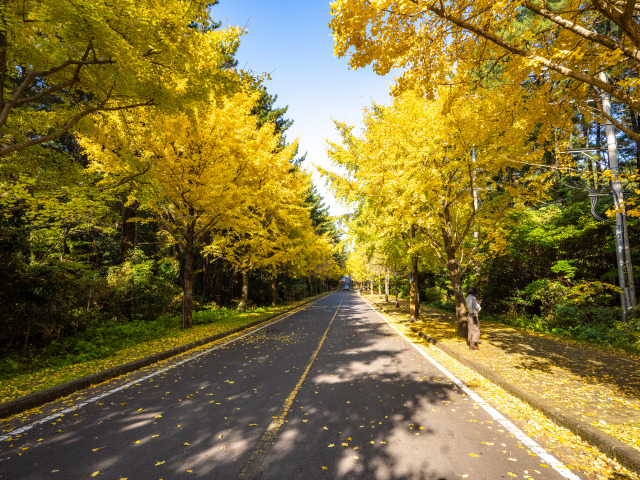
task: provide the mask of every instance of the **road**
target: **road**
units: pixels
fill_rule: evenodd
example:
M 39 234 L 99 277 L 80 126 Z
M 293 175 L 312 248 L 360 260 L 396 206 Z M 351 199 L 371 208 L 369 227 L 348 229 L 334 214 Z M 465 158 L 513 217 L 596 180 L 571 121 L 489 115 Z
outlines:
M 125 388 L 116 381 L 83 394 L 85 399 L 61 402 L 47 409 L 66 408 L 64 416 L 36 425 L 21 420 L 22 433 L 2 442 L 0 449 L 0 479 L 23 480 L 50 479 L 238 479 L 416 479 L 433 480 L 534 478 L 539 479 L 579 478 L 558 474 L 547 457 L 536 456 L 518 433 L 510 432 L 461 385 L 457 385 L 387 324 L 355 292 L 341 290 L 284 319 L 176 366 L 149 373 Z

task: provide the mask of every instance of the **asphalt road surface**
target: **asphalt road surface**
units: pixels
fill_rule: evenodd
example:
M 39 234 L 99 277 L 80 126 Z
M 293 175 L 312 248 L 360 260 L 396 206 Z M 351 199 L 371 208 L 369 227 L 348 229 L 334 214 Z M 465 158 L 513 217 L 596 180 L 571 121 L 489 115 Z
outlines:
M 557 472 L 548 457 L 535 455 L 523 434 L 510 432 L 460 385 L 456 384 L 389 326 L 353 291 L 339 291 L 292 315 L 174 367 L 142 372 L 138 380 L 113 382 L 46 408 L 47 412 L 65 407 L 64 416 L 33 425 L 34 417 L 21 420 L 19 433 L 5 434 L 0 445 L 0 479 L 23 480 L 48 479 L 125 479 L 133 480 L 184 479 L 423 479 L 435 480 L 532 478 L 537 479 L 579 478 Z

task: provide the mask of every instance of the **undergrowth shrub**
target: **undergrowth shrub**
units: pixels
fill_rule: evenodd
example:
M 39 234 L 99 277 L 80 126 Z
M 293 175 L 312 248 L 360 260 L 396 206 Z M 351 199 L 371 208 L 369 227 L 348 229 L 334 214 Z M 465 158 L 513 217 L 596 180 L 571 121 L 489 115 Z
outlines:
M 32 345 L 45 346 L 52 340 L 64 335 L 73 334 L 81 330 L 94 319 L 102 316 L 102 305 L 109 296 L 110 290 L 104 279 L 84 265 L 72 262 L 52 262 L 47 264 L 26 265 L 22 271 L 4 283 L 0 299 L 0 345 L 3 353 L 19 347 L 25 348 Z
M 113 317 L 117 319 L 124 318 L 136 319 L 149 318 L 154 318 L 168 310 L 180 294 L 179 281 L 179 264 L 177 260 L 165 258 L 157 261 L 146 256 L 139 248 L 135 248 L 121 265 L 110 267 L 107 276 L 107 282 L 113 290 Z
M 129 322 L 103 321 L 93 321 L 82 331 L 73 336 L 53 340 L 49 345 L 37 351 L 33 350 L 25 354 L 12 356 L 4 359 L 0 367 L 0 375 L 4 376 L 16 373 L 33 371 L 43 368 L 57 366 L 66 366 L 107 357 L 118 350 L 160 337 L 169 329 L 178 328 L 180 324 L 178 317 L 161 317 L 154 321 L 133 321 Z

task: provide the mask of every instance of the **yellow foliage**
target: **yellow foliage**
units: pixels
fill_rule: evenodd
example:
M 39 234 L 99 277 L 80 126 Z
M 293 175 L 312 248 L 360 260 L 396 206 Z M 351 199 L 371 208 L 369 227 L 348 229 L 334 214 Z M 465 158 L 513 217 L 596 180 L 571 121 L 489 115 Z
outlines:
M 516 84 L 535 77 L 539 83 L 556 84 L 568 78 L 578 85 L 598 88 L 640 112 L 640 97 L 637 90 L 628 90 L 640 62 L 640 55 L 635 47 L 640 40 L 636 23 L 630 19 L 633 13 L 633 1 L 623 13 L 619 4 L 609 0 L 599 1 L 596 8 L 575 0 L 547 5 L 526 0 L 521 2 L 487 0 L 439 2 L 429 2 L 421 0 L 334 0 L 331 4 L 332 19 L 330 25 L 334 33 L 334 52 L 339 56 L 349 56 L 349 62 L 353 69 L 371 65 L 378 74 L 385 74 L 395 67 L 404 70 L 398 84 L 399 90 L 415 88 L 434 95 L 439 85 L 450 83 L 453 76 L 457 82 L 479 81 L 486 84 L 496 79 L 492 72 L 500 71 L 501 81 Z M 570 88 L 566 93 L 582 101 L 592 94 L 591 88 Z M 607 71 L 624 82 L 612 85 L 597 78 L 600 71 Z M 610 22 L 611 29 L 593 27 Z
M 505 247 L 506 229 L 510 212 L 544 196 L 545 181 L 549 175 L 537 167 L 545 165 L 545 149 L 538 146 L 550 140 L 563 113 L 536 98 L 527 99 L 519 89 L 497 87 L 475 95 L 464 94 L 464 90 L 442 87 L 431 101 L 415 91 L 407 91 L 398 96 L 389 107 L 374 105 L 365 112 L 363 136 L 354 136 L 352 128 L 338 122 L 337 126 L 342 135 L 342 145 L 331 144 L 329 150 L 333 163 L 345 171 L 342 175 L 323 170 L 338 198 L 355 210 L 349 228 L 357 243 L 366 243 L 387 256 L 395 249 L 391 245 L 402 239 L 409 254 L 418 253 L 448 270 L 457 299 L 461 301 L 460 276 L 485 255 L 495 255 Z M 372 255 L 359 251 L 350 267 L 360 276 L 368 269 L 362 255 L 370 261 Z M 530 140 L 534 130 L 538 134 L 534 143 Z
M 210 29 L 209 2 L 202 0 L 94 0 L 87 2 L 62 0 L 22 1 L 10 0 L 1 3 L 0 10 L 3 20 L 0 34 L 7 42 L 0 42 L 0 50 L 4 63 L 0 88 L 2 92 L 2 112 L 0 116 L 0 157 L 56 138 L 95 111 L 107 111 L 139 105 L 153 104 L 169 108 L 208 95 L 212 90 L 220 93 L 227 90 L 235 80 L 230 71 L 220 68 L 225 60 L 225 51 L 232 51 L 238 43 L 239 28 Z M 45 103 L 49 108 L 38 108 Z

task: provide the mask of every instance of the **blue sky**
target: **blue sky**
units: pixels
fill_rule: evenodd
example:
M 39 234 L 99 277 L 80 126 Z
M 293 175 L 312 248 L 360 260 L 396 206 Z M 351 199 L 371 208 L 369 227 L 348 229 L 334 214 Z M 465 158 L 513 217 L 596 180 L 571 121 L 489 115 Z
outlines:
M 223 27 L 230 25 L 246 27 L 247 34 L 242 37 L 240 48 L 236 57 L 241 68 L 260 74 L 267 73 L 272 77 L 266 84 L 269 92 L 278 96 L 277 106 L 289 106 L 287 117 L 295 121 L 287 133 L 287 139 L 300 138 L 300 153 L 307 152 L 306 168 L 312 170 L 312 164 L 329 167 L 330 163 L 326 154 L 326 139 L 338 142 L 339 138 L 332 122 L 333 118 L 359 127 L 363 108 L 374 100 L 379 103 L 389 103 L 389 85 L 393 80 L 392 76 L 379 77 L 370 69 L 349 70 L 346 58 L 339 59 L 333 55 L 333 40 L 328 24 L 330 20 L 330 0 L 278 1 L 251 0 L 220 0 L 219 4 L 211 9 L 211 17 L 222 22 Z M 334 216 L 344 213 L 325 189 L 324 181 L 315 173 L 314 180 Z

